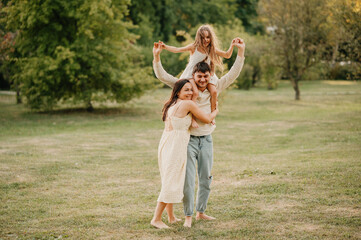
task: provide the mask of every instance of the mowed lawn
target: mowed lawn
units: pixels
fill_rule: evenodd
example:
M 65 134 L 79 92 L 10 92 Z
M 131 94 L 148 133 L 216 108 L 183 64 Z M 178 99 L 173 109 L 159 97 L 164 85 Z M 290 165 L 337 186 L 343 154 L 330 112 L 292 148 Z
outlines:
M 94 113 L 78 110 L 59 110 L 52 113 L 32 113 L 23 106 L 14 104 L 15 96 L 1 92 L 0 100 L 0 239 L 332 239 L 361 239 L 361 82 L 331 81 L 301 82 L 301 101 L 295 101 L 293 89 L 288 82 L 281 83 L 279 88 L 273 92 L 258 87 L 249 91 L 229 90 L 220 97 L 220 113 L 217 119 L 217 128 L 213 135 L 214 149 L 213 182 L 207 213 L 218 219 L 211 222 L 194 222 L 192 229 L 185 229 L 180 222 L 168 230 L 158 230 L 151 227 L 150 223 L 160 188 L 160 178 L 157 161 L 157 148 L 163 129 L 161 118 L 161 109 L 165 100 L 170 96 L 170 89 L 157 89 L 126 105 L 107 105 L 97 108 Z M 178 203 L 175 207 L 176 215 L 184 220 L 182 205 Z

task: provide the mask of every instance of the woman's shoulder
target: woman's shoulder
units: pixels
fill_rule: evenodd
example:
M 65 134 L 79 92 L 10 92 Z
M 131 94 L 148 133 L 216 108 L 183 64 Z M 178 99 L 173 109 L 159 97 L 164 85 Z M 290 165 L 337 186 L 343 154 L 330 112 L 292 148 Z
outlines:
M 185 107 L 190 107 L 195 105 L 195 102 L 191 100 L 181 100 L 181 105 L 183 105 Z

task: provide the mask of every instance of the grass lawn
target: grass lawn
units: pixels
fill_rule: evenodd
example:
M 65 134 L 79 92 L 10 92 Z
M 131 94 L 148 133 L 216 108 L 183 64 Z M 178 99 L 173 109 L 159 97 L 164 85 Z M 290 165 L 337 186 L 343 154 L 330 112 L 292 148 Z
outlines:
M 61 110 L 50 113 L 31 113 L 22 105 L 15 105 L 15 96 L 0 91 L 0 239 L 225 239 L 361 239 L 361 83 L 338 81 L 301 82 L 301 101 L 293 101 L 294 93 L 289 83 L 282 83 L 275 92 L 257 88 L 249 91 L 227 90 L 220 99 L 220 113 L 217 119 L 217 128 L 213 135 L 214 149 L 213 184 L 207 212 L 218 219 L 211 222 L 194 222 L 192 229 L 184 229 L 181 222 L 168 230 L 156 230 L 149 225 L 160 189 L 160 178 L 157 161 L 157 148 L 163 128 L 161 117 L 162 104 L 170 95 L 170 89 L 158 89 L 124 106 L 108 105 L 93 112 Z M 182 204 L 176 204 L 175 209 L 176 215 L 183 218 Z

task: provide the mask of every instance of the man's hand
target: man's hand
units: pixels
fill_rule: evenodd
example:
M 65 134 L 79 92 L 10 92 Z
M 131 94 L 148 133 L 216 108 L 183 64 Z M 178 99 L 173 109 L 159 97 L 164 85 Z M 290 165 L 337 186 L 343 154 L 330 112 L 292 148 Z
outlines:
M 158 42 L 160 45 L 160 46 L 162 49 L 166 49 L 166 44 L 163 44 L 165 43 L 159 40 Z
M 159 42 L 155 42 L 153 48 L 153 53 L 154 61 L 156 61 L 156 62 L 160 61 L 160 52 L 161 54 L 163 47 L 162 49 L 162 44 Z
M 243 57 L 244 57 L 245 45 L 245 43 L 243 39 L 239 38 L 236 38 L 232 40 L 232 44 L 238 48 L 238 56 Z

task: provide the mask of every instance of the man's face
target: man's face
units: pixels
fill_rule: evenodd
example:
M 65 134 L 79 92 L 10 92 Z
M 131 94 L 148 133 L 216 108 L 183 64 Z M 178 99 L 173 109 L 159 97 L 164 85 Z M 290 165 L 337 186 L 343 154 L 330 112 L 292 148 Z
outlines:
M 203 90 L 204 89 L 205 89 L 210 80 L 210 72 L 207 71 L 206 73 L 200 72 L 195 72 L 193 75 L 194 80 L 199 89 Z

